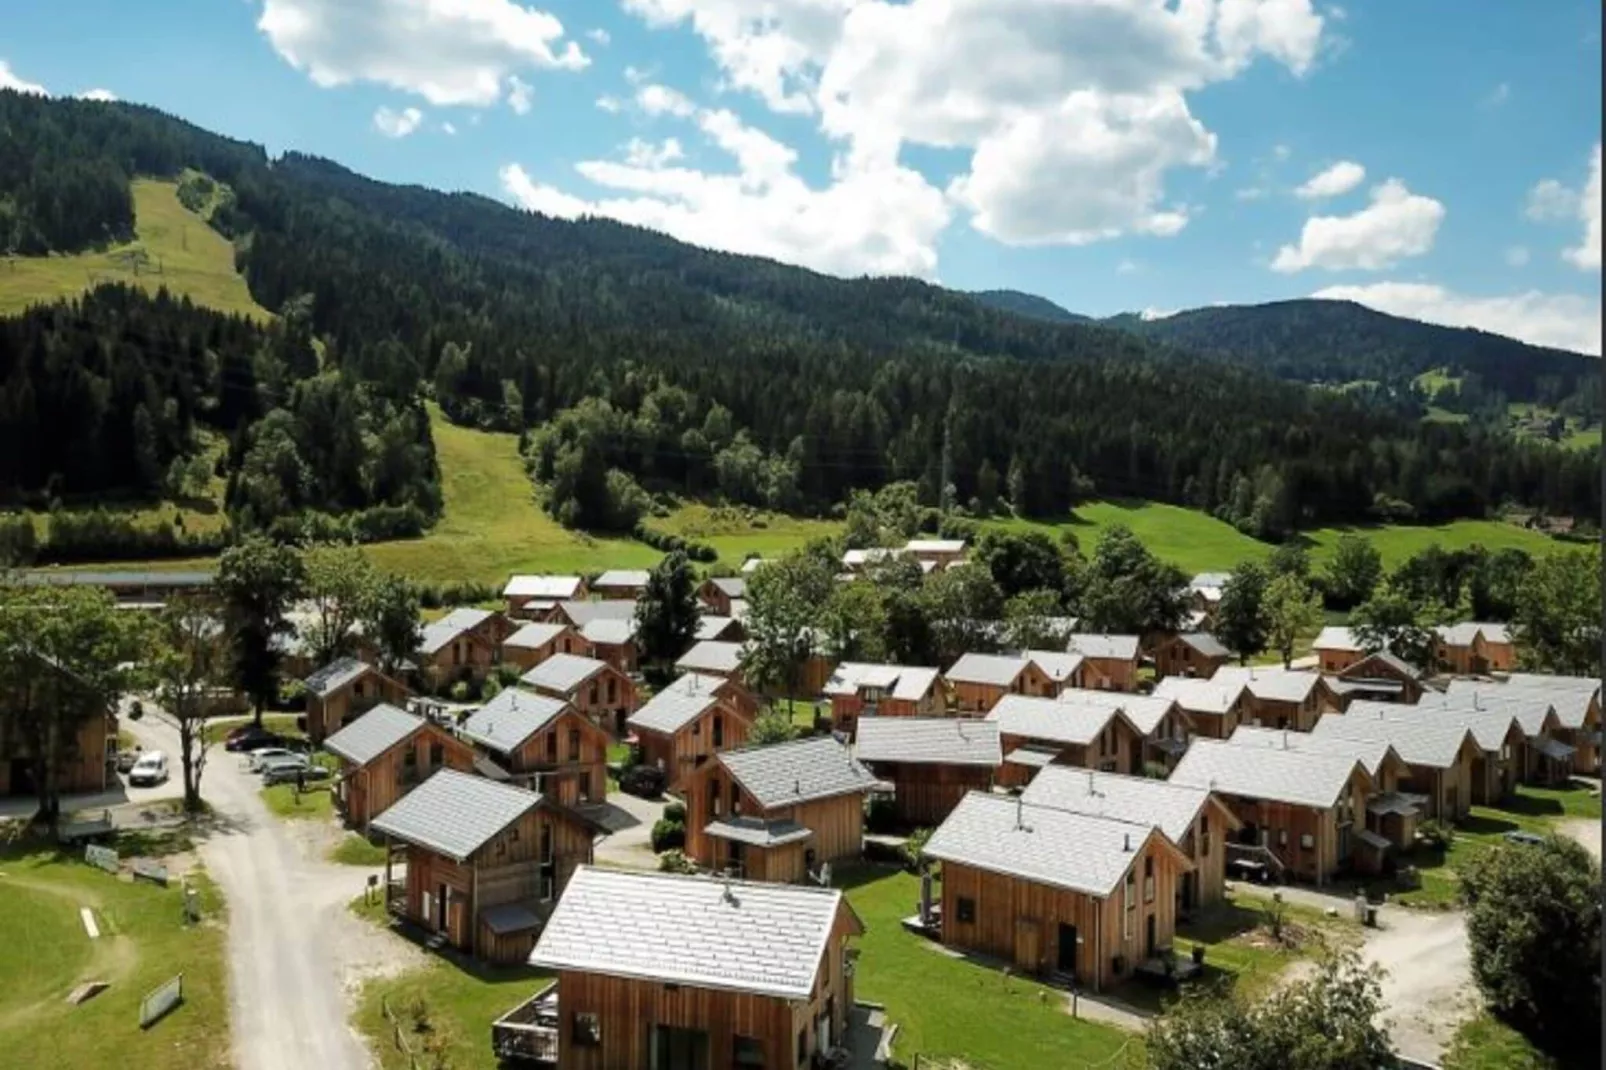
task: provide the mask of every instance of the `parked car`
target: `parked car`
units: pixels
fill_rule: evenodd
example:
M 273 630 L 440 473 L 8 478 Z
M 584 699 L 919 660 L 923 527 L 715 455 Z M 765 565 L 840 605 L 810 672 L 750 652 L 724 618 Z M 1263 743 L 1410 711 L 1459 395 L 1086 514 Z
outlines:
M 131 749 L 118 751 L 116 761 L 116 770 L 120 773 L 130 773 L 142 753 L 142 748 L 137 745 Z
M 333 776 L 332 771 L 325 767 L 316 765 L 297 766 L 286 764 L 279 764 L 268 767 L 262 777 L 264 785 L 268 786 L 284 783 L 294 783 L 300 777 L 303 782 L 310 783 L 326 780 Z
M 152 786 L 166 781 L 169 775 L 167 760 L 164 754 L 158 750 L 142 754 L 133 765 L 128 775 L 128 783 L 133 786 Z
M 656 798 L 662 794 L 666 786 L 666 774 L 654 765 L 638 764 L 623 773 L 619 781 L 620 789 L 629 794 L 644 798 Z
M 1504 833 L 1503 837 L 1507 842 L 1524 845 L 1534 846 L 1544 844 L 1544 838 L 1538 834 L 1520 830 L 1512 830 Z
M 252 771 L 265 775 L 272 770 L 280 768 L 294 769 L 299 768 L 304 769 L 310 766 L 312 762 L 304 755 L 291 753 L 266 758 L 258 762 L 251 767 Z
M 225 749 L 232 752 L 249 751 L 262 747 L 283 745 L 285 741 L 278 735 L 253 723 L 249 723 L 230 730 L 225 739 Z
M 287 747 L 274 745 L 253 749 L 247 757 L 247 768 L 252 771 L 257 771 L 265 764 L 275 759 L 286 757 L 305 760 L 300 753 Z

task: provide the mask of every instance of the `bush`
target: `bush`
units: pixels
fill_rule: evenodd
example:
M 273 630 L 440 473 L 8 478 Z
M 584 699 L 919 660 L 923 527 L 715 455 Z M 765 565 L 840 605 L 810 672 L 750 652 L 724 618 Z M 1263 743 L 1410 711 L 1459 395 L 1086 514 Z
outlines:
M 905 865 L 913 871 L 918 871 L 922 862 L 923 851 L 933 832 L 931 828 L 921 828 L 913 831 L 904 845 Z
M 684 824 L 686 817 L 686 809 L 684 804 L 679 802 L 671 802 L 665 808 L 663 815 L 664 820 L 677 824 Z
M 897 826 L 896 807 L 894 800 L 881 794 L 870 798 L 866 812 L 866 827 L 869 831 L 877 833 L 889 833 Z
M 0 566 L 25 566 L 33 563 L 37 550 L 35 529 L 31 519 L 26 515 L 11 514 L 0 516 Z
M 1438 819 L 1429 819 L 1418 826 L 1418 837 L 1423 846 L 1439 851 L 1447 851 L 1453 844 L 1456 833 L 1453 825 Z
M 460 680 L 451 685 L 448 693 L 452 700 L 458 702 L 467 702 L 471 700 L 472 691 L 469 682 L 464 680 Z
M 683 552 L 688 559 L 709 564 L 718 558 L 717 551 L 710 545 L 669 532 L 660 531 L 644 523 L 637 523 L 632 530 L 632 537 L 667 554 L 677 551 Z
M 651 831 L 651 846 L 654 852 L 659 854 L 672 849 L 685 849 L 685 827 L 683 823 L 662 818 L 655 823 Z
M 659 859 L 659 870 L 663 872 L 682 874 L 692 874 L 696 872 L 696 866 L 688 859 L 683 850 L 675 848 L 663 852 Z
M 141 526 L 130 515 L 109 512 L 99 508 L 89 511 L 51 510 L 45 541 L 34 549 L 33 556 L 38 562 L 59 564 L 137 558 L 166 558 L 207 555 L 220 553 L 227 543 L 226 533 L 190 534 L 169 525 Z M 19 530 L 10 539 L 21 539 Z

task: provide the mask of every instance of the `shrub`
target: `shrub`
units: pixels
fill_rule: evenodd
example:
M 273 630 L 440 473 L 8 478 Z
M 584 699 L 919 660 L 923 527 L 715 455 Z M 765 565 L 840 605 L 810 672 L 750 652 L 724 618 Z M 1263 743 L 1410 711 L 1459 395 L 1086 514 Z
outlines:
M 1453 824 L 1437 819 L 1431 819 L 1422 823 L 1418 828 L 1418 836 L 1422 845 L 1437 851 L 1446 851 L 1453 845 L 1456 833 Z
M 669 820 L 665 818 L 656 821 L 651 831 L 651 845 L 654 852 L 659 854 L 672 849 L 683 849 L 685 845 L 685 827 L 683 823 Z
M 912 870 L 918 871 L 922 863 L 924 849 L 933 832 L 931 828 L 920 828 L 913 831 L 904 845 L 904 852 L 906 860 L 906 866 Z
M 877 795 L 870 798 L 866 812 L 866 826 L 868 830 L 877 833 L 886 833 L 892 831 L 897 823 L 895 801 L 889 797 Z
M 671 802 L 664 808 L 663 819 L 670 822 L 683 825 L 686 818 L 686 809 L 683 803 L 677 802 Z
M 717 551 L 710 545 L 669 532 L 660 531 L 644 523 L 637 523 L 632 530 L 633 537 L 667 554 L 677 551 L 683 552 L 690 560 L 706 563 L 711 563 L 717 559 Z
M 662 853 L 659 859 L 659 870 L 663 872 L 682 874 L 691 874 L 696 872 L 696 866 L 688 859 L 683 850 L 675 847 Z
M 458 702 L 466 702 L 471 700 L 471 689 L 468 681 L 460 680 L 453 684 L 449 690 L 449 694 L 452 700 Z

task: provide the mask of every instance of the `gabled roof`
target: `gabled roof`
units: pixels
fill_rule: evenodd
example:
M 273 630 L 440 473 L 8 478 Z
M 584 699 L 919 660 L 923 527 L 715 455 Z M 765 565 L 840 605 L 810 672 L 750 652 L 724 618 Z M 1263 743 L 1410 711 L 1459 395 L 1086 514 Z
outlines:
M 592 677 L 609 667 L 605 662 L 589 657 L 565 653 L 556 653 L 531 669 L 521 677 L 521 682 L 533 687 L 563 694 L 568 694 Z
M 774 559 L 767 559 L 760 557 L 750 557 L 743 561 L 740 571 L 744 576 L 749 575 L 760 567 L 767 563 L 769 563 Z
M 744 644 L 728 641 L 706 640 L 697 643 L 675 662 L 675 668 L 684 671 L 706 671 L 726 674 L 740 669 Z
M 905 552 L 917 554 L 922 553 L 957 554 L 963 552 L 966 546 L 966 539 L 910 539 L 903 548 Z
M 1174 843 L 1180 844 L 1210 797 L 1209 790 L 1157 779 L 1101 772 L 1061 765 L 1048 765 L 1036 774 L 1020 795 L 1026 803 L 1159 828 Z
M 717 640 L 738 624 L 734 617 L 703 614 L 699 619 L 695 639 L 699 641 Z
M 1188 585 L 1190 590 L 1209 589 L 1219 589 L 1226 586 L 1232 574 L 1228 572 L 1203 572 L 1193 576 Z
M 537 649 L 547 644 L 570 627 L 564 623 L 531 622 L 523 625 L 503 642 L 503 646 L 524 649 Z
M 569 575 L 513 575 L 504 588 L 502 596 L 560 600 L 574 597 L 581 587 L 582 577 Z
M 462 862 L 526 813 L 543 803 L 539 794 L 451 769 L 440 769 L 372 821 L 372 829 Z
M 421 653 L 434 654 L 465 633 L 478 626 L 493 616 L 490 611 L 471 608 L 458 608 L 422 628 L 422 640 L 419 647 Z
M 986 721 L 996 724 L 1001 735 L 1026 739 L 1048 741 L 1063 744 L 1086 745 L 1094 741 L 1113 719 L 1119 717 L 1126 720 L 1118 702 L 1112 701 L 1106 704 L 1087 702 L 1061 702 L 1057 699 L 1010 694 L 1004 696 L 986 717 Z
M 1583 728 L 1591 705 L 1598 700 L 1601 683 L 1593 678 L 1513 673 L 1504 685 L 1486 684 L 1480 682 L 1457 680 L 1451 682 L 1449 694 L 1458 694 L 1458 688 L 1475 689 L 1492 696 L 1504 694 L 1539 696 L 1549 702 L 1556 712 L 1562 727 L 1575 730 Z
M 999 727 L 990 721 L 944 717 L 878 717 L 863 717 L 858 722 L 854 754 L 861 762 L 893 762 L 915 764 L 939 764 L 996 767 L 1002 764 Z
M 747 614 L 748 604 L 746 600 L 742 598 L 731 597 L 730 606 L 730 614 L 732 618 L 739 622 L 743 621 Z
M 634 620 L 636 611 L 636 602 L 632 600 L 613 599 L 609 600 L 570 600 L 559 602 L 558 607 L 561 614 L 578 628 L 583 627 L 594 620 Z
M 1089 658 L 1120 660 L 1137 660 L 1139 656 L 1139 636 L 1133 635 L 1099 634 L 1078 633 L 1070 636 L 1067 645 L 1068 651 Z
M 1009 687 L 1025 668 L 1027 661 L 1024 657 L 971 653 L 965 653 L 943 674 L 950 682 L 982 684 L 1001 687 Z
M 356 765 L 363 765 L 375 759 L 425 726 L 427 722 L 422 718 L 389 704 L 381 704 L 372 708 L 325 739 L 323 747 L 332 753 Z
M 1350 628 L 1341 626 L 1326 626 L 1321 629 L 1312 645 L 1314 650 L 1330 650 L 1361 653 L 1365 653 L 1365 646 Z
M 1171 782 L 1231 795 L 1268 800 L 1322 809 L 1333 806 L 1355 773 L 1365 771 L 1354 757 L 1235 745 L 1229 742 L 1195 737 L 1169 777 Z
M 626 725 L 633 729 L 673 735 L 720 702 L 711 685 L 699 690 L 666 688 L 655 695 L 627 719 Z M 701 678 L 723 683 L 717 678 Z M 695 674 L 685 674 L 696 679 Z
M 638 630 L 638 623 L 633 617 L 628 619 L 597 618 L 589 621 L 580 629 L 580 633 L 588 642 L 604 645 L 626 645 L 634 640 Z
M 1442 642 L 1449 646 L 1463 647 L 1472 645 L 1480 632 L 1486 643 L 1508 644 L 1512 642 L 1508 626 L 1502 623 L 1468 621 L 1436 627 L 1435 631 Z
M 1317 672 L 1258 666 L 1222 666 L 1208 682 L 1230 687 L 1241 684 L 1255 698 L 1267 701 L 1302 702 L 1323 682 Z
M 723 593 L 727 597 L 735 599 L 745 597 L 747 579 L 740 577 L 712 577 L 707 582 Z
M 1210 632 L 1193 631 L 1180 633 L 1176 639 L 1193 649 L 1202 656 L 1208 658 L 1231 658 L 1231 652 Z
M 1462 747 L 1469 741 L 1477 745 L 1466 725 L 1421 716 L 1421 711 L 1394 703 L 1357 701 L 1343 714 L 1327 714 L 1318 719 L 1311 732 L 1312 736 L 1387 741 L 1408 764 L 1443 769 L 1452 768 L 1460 758 Z
M 887 692 L 887 697 L 898 700 L 919 701 L 931 691 L 940 674 L 936 668 L 870 663 L 844 662 L 837 665 L 822 692 L 827 695 L 854 695 L 864 688 L 876 688 Z
M 1304 732 L 1244 725 L 1236 728 L 1227 741 L 1234 745 L 1330 755 L 1357 760 L 1370 776 L 1377 777 L 1384 763 L 1392 753 L 1396 759 L 1403 761 L 1387 740 L 1349 738 L 1337 736 L 1317 736 Z
M 622 588 L 643 588 L 649 583 L 650 573 L 646 570 L 616 570 L 603 571 L 590 585 L 593 589 Z
M 1244 685 L 1223 680 L 1168 676 L 1158 682 L 1153 692 L 1154 697 L 1173 700 L 1182 710 L 1195 715 L 1224 715 L 1240 697 L 1244 690 Z M 1222 670 L 1218 669 L 1216 676 L 1220 677 Z
M 967 794 L 931 836 L 922 854 L 947 863 L 959 864 L 1100 897 L 1114 893 L 1151 836 L 1159 835 L 1156 827 L 1029 804 L 1020 799 L 974 792 Z
M 883 790 L 886 786 L 848 752 L 848 748 L 831 736 L 818 736 L 786 743 L 742 748 L 720 753 L 717 758 L 737 781 L 766 809 L 847 794 Z
M 1549 700 L 1538 696 L 1528 696 L 1526 702 L 1518 695 L 1505 700 L 1480 696 L 1438 694 L 1425 694 L 1416 709 L 1459 718 L 1471 728 L 1480 745 L 1486 750 L 1497 749 L 1503 743 L 1511 724 L 1515 724 L 1524 737 L 1533 738 L 1561 725 Z
M 649 872 L 599 869 L 584 865 L 577 868 L 539 938 L 528 962 L 537 967 L 808 1001 L 845 901 L 839 891 L 811 886 L 745 882 Z
M 507 687 L 468 717 L 460 730 L 466 738 L 501 753 L 511 753 L 532 736 L 543 729 L 570 707 L 564 700 Z
M 1070 652 L 1037 650 L 1025 650 L 1022 655 L 1034 664 L 1054 683 L 1063 684 L 1073 676 L 1085 660 L 1083 654 Z
M 1177 705 L 1174 700 L 1162 696 L 1073 688 L 1061 690 L 1057 701 L 1064 703 L 1076 703 L 1100 706 L 1113 703 L 1140 734 L 1146 737 L 1154 733 L 1166 715 Z
M 888 560 L 898 555 L 902 551 L 890 548 L 878 547 L 848 549 L 842 556 L 841 561 L 844 566 L 850 568 L 862 567 L 873 562 Z
M 731 688 L 735 686 L 727 677 L 693 672 L 685 672 L 663 688 L 660 693 L 672 691 L 678 693 L 692 695 L 717 692 L 722 688 Z
M 320 668 L 307 677 L 303 682 L 306 689 L 321 698 L 327 697 L 343 687 L 348 685 L 373 670 L 372 666 L 353 657 L 342 657 Z
M 1396 674 L 1420 681 L 1426 676 L 1421 669 L 1388 650 L 1381 650 L 1366 655 L 1356 662 L 1340 672 L 1340 676 L 1349 679 L 1364 679 L 1366 668 L 1379 665 L 1385 666 L 1393 670 Z

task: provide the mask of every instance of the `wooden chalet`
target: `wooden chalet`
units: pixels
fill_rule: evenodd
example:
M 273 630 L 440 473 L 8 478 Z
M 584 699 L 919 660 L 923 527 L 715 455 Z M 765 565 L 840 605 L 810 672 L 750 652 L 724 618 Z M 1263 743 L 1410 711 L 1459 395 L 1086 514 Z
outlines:
M 1158 677 L 1177 676 L 1209 680 L 1219 668 L 1232 662 L 1232 653 L 1209 632 L 1185 632 L 1163 639 L 1155 648 L 1154 657 L 1156 673 Z
M 385 883 L 388 909 L 472 956 L 500 964 L 526 961 L 536 936 L 577 869 L 592 860 L 594 840 L 604 831 L 592 821 L 540 794 L 448 768 L 439 770 L 371 821 L 371 830 L 383 837 L 386 846 Z M 391 879 L 397 856 L 406 864 L 404 881 Z
M 1414 709 L 1386 703 L 1357 702 L 1344 715 L 1330 714 L 1323 716 L 1312 729 L 1311 736 L 1388 742 L 1407 764 L 1407 774 L 1399 779 L 1399 790 L 1423 798 L 1423 816 L 1449 822 L 1459 821 L 1471 809 L 1474 782 L 1486 779 L 1485 754 L 1466 725 L 1448 719 L 1426 718 Z
M 588 588 L 583 577 L 562 575 L 515 575 L 510 578 L 503 591 L 509 617 L 524 619 L 535 619 L 548 611 L 561 601 L 587 598 Z
M 1344 705 L 1359 698 L 1395 702 L 1411 705 L 1418 703 L 1429 690 L 1424 671 L 1388 651 L 1379 651 L 1365 655 L 1328 679 L 1329 686 Z
M 1140 741 L 1133 746 L 1131 757 L 1134 774 L 1152 766 L 1168 771 L 1185 750 L 1192 733 L 1192 721 L 1174 700 L 1162 696 L 1121 693 L 1068 688 L 1060 692 L 1058 699 L 1061 703 L 1080 703 L 1102 709 L 1112 707 L 1117 708 L 1140 737 Z
M 550 608 L 542 619 L 555 623 L 568 623 L 577 630 L 582 630 L 593 622 L 605 620 L 616 621 L 635 621 L 637 604 L 634 600 L 614 599 L 577 599 L 560 601 Z
M 741 672 L 744 649 L 743 643 L 715 640 L 698 641 L 675 662 L 674 668 L 680 673 L 693 672 L 707 676 L 717 676 L 745 685 Z
M 1601 682 L 1596 678 L 1520 673 L 1512 673 L 1504 685 L 1510 692 L 1530 692 L 1547 700 L 1556 713 L 1560 724 L 1558 739 L 1574 747 L 1574 771 L 1583 775 L 1598 776 L 1601 768 Z M 1451 694 L 1456 690 L 1458 682 L 1451 682 Z
M 842 1045 L 854 1001 L 852 954 L 847 943 L 864 930 L 845 897 L 837 890 L 584 867 L 575 874 L 528 960 L 533 965 L 557 975 L 530 1002 L 552 1007 L 544 1036 L 531 1036 L 530 1049 L 550 1054 L 549 1064 L 572 1070 L 638 1068 L 715 1070 L 810 1067 Z
M 859 718 L 854 755 L 877 778 L 892 784 L 894 810 L 898 821 L 909 828 L 932 827 L 940 823 L 969 791 L 991 791 L 1003 760 L 998 726 L 990 721 L 943 717 L 880 716 Z
M 1247 691 L 1242 684 L 1213 678 L 1206 680 L 1174 676 L 1168 676 L 1158 681 L 1152 693 L 1154 697 L 1172 701 L 1187 719 L 1193 734 L 1205 738 L 1226 739 L 1242 720 L 1246 720 Z
M 79 709 L 92 711 L 80 721 L 74 734 L 58 742 L 56 767 L 50 771 L 43 756 L 50 752 L 41 725 L 36 733 L 25 730 L 24 723 L 34 719 L 0 717 L 0 795 L 38 795 L 41 777 L 50 780 L 60 794 L 99 793 L 118 787 L 115 770 L 120 722 L 116 710 L 108 705 L 74 673 L 52 658 L 35 654 L 32 659 L 38 670 L 29 686 L 35 689 L 33 703 L 72 704 Z M 0 704 L 12 702 L 12 697 L 0 693 Z
M 970 793 L 927 841 L 924 856 L 942 862 L 940 937 L 945 945 L 1006 960 L 1023 973 L 1052 977 L 1100 991 L 1157 960 L 1172 947 L 1177 913 L 1177 883 L 1194 865 L 1155 824 L 1139 824 L 1040 805 L 998 795 Z
M 1515 666 L 1515 646 L 1507 624 L 1486 622 L 1462 622 L 1437 628 L 1436 661 L 1450 673 L 1458 675 L 1484 675 L 1494 672 L 1510 672 Z
M 833 738 L 823 735 L 781 744 L 721 752 L 686 776 L 682 786 L 686 804 L 686 855 L 703 868 L 770 882 L 799 882 L 818 872 L 821 864 L 859 857 L 862 847 L 865 799 L 873 792 L 890 790 Z
M 632 679 L 610 664 L 594 658 L 569 654 L 554 654 L 521 676 L 520 683 L 538 693 L 563 700 L 615 736 L 623 737 L 625 720 L 637 708 L 637 690 Z
M 580 630 L 580 635 L 585 642 L 587 656 L 605 662 L 621 673 L 628 675 L 637 671 L 638 666 L 637 623 L 633 617 L 628 619 L 599 618 L 588 621 Z
M 1325 674 L 1338 675 L 1366 657 L 1368 652 L 1365 646 L 1349 627 L 1327 626 L 1321 629 L 1312 645 L 1313 653 L 1317 657 L 1319 671 Z
M 1363 814 L 1373 781 L 1356 758 L 1324 753 L 1236 745 L 1227 740 L 1195 739 L 1170 776 L 1171 782 L 1215 792 L 1241 823 L 1228 857 L 1228 867 L 1304 880 L 1321 886 L 1355 867 L 1358 854 L 1376 856 L 1379 849 L 1355 818 Z
M 1132 692 L 1137 689 L 1137 675 L 1140 663 L 1140 637 L 1133 635 L 1092 634 L 1076 633 L 1070 636 L 1067 646 L 1068 652 L 1082 655 L 1082 686 L 1090 689 Z
M 306 694 L 306 730 L 309 738 L 315 745 L 379 703 L 403 704 L 411 692 L 405 685 L 382 673 L 372 665 L 352 657 L 342 657 L 321 668 L 302 681 Z
M 1203 623 L 1212 622 L 1219 606 L 1224 589 L 1231 578 L 1231 574 L 1223 572 L 1208 572 L 1195 575 L 1190 581 L 1186 590 L 1188 605 L 1197 620 Z
M 1132 773 L 1141 772 L 1142 734 L 1124 714 L 1119 703 L 1065 702 L 1049 698 L 1012 695 L 1003 697 L 986 718 L 998 728 L 1005 761 L 997 780 L 1005 787 L 1023 787 L 1043 766 L 1054 763 L 1113 772 Z
M 1039 697 L 1053 697 L 1063 686 L 1055 682 L 1038 662 L 1023 655 L 998 655 L 966 653 L 943 674 L 951 689 L 953 710 L 960 716 L 979 716 L 989 713 L 1004 696 L 1012 694 Z
M 742 577 L 711 577 L 704 582 L 699 589 L 699 598 L 715 615 L 730 617 L 738 616 L 733 611 L 733 603 L 745 599 L 746 579 Z
M 207 571 L 119 570 L 100 570 L 41 568 L 14 571 L 8 575 L 8 582 L 19 586 L 36 587 L 97 587 L 108 591 L 117 601 L 120 608 L 153 610 L 161 608 L 172 598 L 181 595 L 206 594 L 212 591 L 216 574 Z
M 500 661 L 502 643 L 512 633 L 513 625 L 502 614 L 482 609 L 460 608 L 423 627 L 416 659 L 420 675 L 430 688 L 437 690 L 461 680 L 480 681 L 492 672 Z
M 838 664 L 824 686 L 823 692 L 830 701 L 833 729 L 853 737 L 860 716 L 901 717 L 922 717 L 939 716 L 946 712 L 946 694 L 939 671 L 933 668 L 851 662 Z
M 333 790 L 334 802 L 349 825 L 366 836 L 373 818 L 443 767 L 469 773 L 474 767 L 474 748 L 432 722 L 391 705 L 380 704 L 324 740 L 324 748 L 341 763 Z
M 535 622 L 524 623 L 502 643 L 502 659 L 504 663 L 517 668 L 522 672 L 527 671 L 554 655 L 559 653 L 585 655 L 587 648 L 586 640 L 567 623 Z
M 1341 702 L 1320 674 L 1313 672 L 1261 666 L 1225 666 L 1208 681 L 1230 688 L 1241 686 L 1245 695 L 1241 719 L 1251 725 L 1307 731 L 1323 713 L 1340 710 Z
M 460 734 L 501 769 L 526 786 L 567 806 L 604 802 L 606 790 L 608 733 L 564 700 L 511 688 L 505 689 L 471 715 L 461 726 Z
M 628 600 L 634 602 L 642 596 L 649 582 L 650 574 L 647 570 L 609 570 L 603 572 L 590 582 L 589 586 L 591 593 L 607 600 Z
M 719 752 L 745 745 L 753 719 L 729 700 L 734 685 L 723 678 L 686 673 L 654 696 L 630 716 L 625 725 L 636 738 L 641 761 L 664 771 L 669 791 L 679 792 L 687 776 Z
M 1460 691 L 1454 694 L 1432 693 L 1414 708 L 1424 717 L 1449 719 L 1467 725 L 1485 756 L 1482 776 L 1474 772 L 1473 803 L 1493 804 L 1514 791 L 1518 783 L 1565 784 L 1574 771 L 1575 748 L 1564 740 L 1561 720 L 1548 697 L 1527 693 Z
M 704 612 L 700 617 L 694 638 L 695 642 L 710 641 L 723 641 L 741 643 L 746 639 L 746 632 L 742 622 L 733 617 L 716 615 Z
M 1210 791 L 1161 780 L 1052 765 L 1041 770 L 1019 795 L 1025 803 L 1158 828 L 1192 862 L 1192 869 L 1181 873 L 1176 886 L 1176 910 L 1182 916 L 1221 902 L 1224 896 L 1226 844 L 1240 824 L 1229 808 Z
M 923 563 L 928 563 L 936 570 L 942 570 L 963 561 L 967 544 L 963 539 L 913 539 L 909 540 L 903 548 L 903 552 L 911 555 Z

